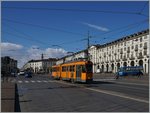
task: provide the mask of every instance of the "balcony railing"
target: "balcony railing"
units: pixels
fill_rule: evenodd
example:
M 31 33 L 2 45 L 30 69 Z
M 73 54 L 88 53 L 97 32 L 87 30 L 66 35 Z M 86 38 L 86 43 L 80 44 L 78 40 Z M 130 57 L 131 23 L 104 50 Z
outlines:
M 132 60 L 136 59 L 132 56 L 128 59 Z
M 107 63 L 109 63 L 108 59 L 106 62 Z
M 120 62 L 120 59 L 116 59 L 117 62 Z
M 127 53 L 130 53 L 130 50 L 127 50 Z
M 122 60 L 125 61 L 128 59 L 125 57 L 124 56 Z
M 109 61 L 114 62 L 113 58 L 112 60 Z
M 139 59 L 143 58 L 142 52 L 140 52 L 137 57 Z
M 120 54 L 123 54 L 123 51 L 120 51 Z

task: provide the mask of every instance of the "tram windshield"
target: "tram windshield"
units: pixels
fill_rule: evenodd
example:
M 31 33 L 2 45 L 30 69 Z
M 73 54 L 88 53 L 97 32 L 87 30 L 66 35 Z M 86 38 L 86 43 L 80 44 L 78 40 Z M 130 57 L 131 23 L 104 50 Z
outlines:
M 93 72 L 92 65 L 93 64 L 87 64 L 86 67 L 87 72 Z

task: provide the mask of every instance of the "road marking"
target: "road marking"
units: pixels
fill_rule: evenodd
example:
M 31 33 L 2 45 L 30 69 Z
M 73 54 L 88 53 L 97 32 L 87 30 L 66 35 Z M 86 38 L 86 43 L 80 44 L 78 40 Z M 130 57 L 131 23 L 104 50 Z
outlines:
M 46 80 L 42 81 L 47 83 L 49 81 L 44 81 Z
M 123 87 L 127 88 L 134 89 L 146 90 L 147 92 L 147 89 L 140 88 L 136 87 L 132 87 L 120 85 L 115 85 L 115 87 Z
M 42 82 L 38 80 L 37 82 L 41 83 L 39 82 Z
M 84 86 L 81 86 L 73 84 L 62 82 L 58 81 L 54 81 L 57 83 L 66 84 L 67 85 L 78 86 L 83 88 L 86 89 L 97 92 L 106 94 L 116 96 L 123 98 L 124 98 L 136 101 L 140 102 L 149 103 L 149 101 L 136 98 L 131 97 L 126 95 L 122 93 L 110 91 L 102 90 L 98 89 L 88 88 Z
M 106 79 L 94 79 L 94 81 L 106 81 L 113 80 L 117 80 L 113 78 L 108 78 Z
M 92 91 L 94 91 L 107 94 L 120 97 L 123 98 L 124 98 L 137 101 L 147 103 L 149 103 L 149 101 L 140 99 L 127 96 L 121 93 L 110 91 L 101 90 L 97 89 L 89 88 L 84 88 Z
M 22 81 L 18 81 L 18 83 L 22 83 Z
M 50 80 L 47 82 L 55 82 L 51 80 Z
M 29 81 L 25 81 L 25 83 L 29 83 Z
M 120 82 L 116 82 L 114 83 L 124 84 L 135 85 L 148 86 L 150 85 L 148 84 L 143 84 L 131 83 Z
M 124 84 L 135 85 L 148 86 L 150 85 L 148 84 L 144 84 L 140 83 L 142 84 L 132 83 L 120 82 L 119 83 L 116 79 L 94 79 L 94 81 L 107 81 L 108 80 L 108 82 L 118 83 L 119 84 Z M 110 80 L 111 81 L 109 81 L 109 80 Z
M 33 83 L 35 83 L 35 81 L 30 81 Z

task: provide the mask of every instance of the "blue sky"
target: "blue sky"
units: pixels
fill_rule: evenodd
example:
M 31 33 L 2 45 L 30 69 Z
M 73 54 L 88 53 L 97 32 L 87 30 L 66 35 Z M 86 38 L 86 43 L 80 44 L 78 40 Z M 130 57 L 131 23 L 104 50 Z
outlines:
M 90 45 L 97 44 L 103 44 L 133 33 L 143 30 L 147 29 L 149 24 L 144 21 L 150 17 L 144 16 L 149 14 L 149 5 L 147 1 L 133 1 L 135 2 L 127 1 L 122 2 L 116 1 L 98 1 L 94 2 L 90 1 L 86 2 L 72 2 L 74 1 L 61 2 L 57 1 L 57 2 L 52 1 L 40 2 L 41 1 L 35 2 L 28 1 L 24 2 L 19 1 L 15 2 L 3 1 L 1 5 L 2 7 L 2 37 L 1 39 L 2 43 L 7 42 L 13 44 L 20 45 L 22 50 L 27 51 L 34 47 L 39 47 L 38 51 L 49 49 L 54 49 L 58 52 L 58 48 L 63 51 L 60 57 L 64 53 L 68 51 L 74 52 L 76 51 L 85 49 L 87 46 L 87 41 L 77 41 L 88 37 L 87 36 L 88 30 L 93 38 L 90 39 Z M 130 14 L 130 12 L 139 13 L 141 12 L 144 15 L 135 14 Z M 124 28 L 122 27 L 133 24 L 136 23 L 135 25 Z M 58 45 L 62 47 L 56 47 L 54 47 L 51 45 Z M 107 12 L 95 12 L 93 11 L 109 11 Z M 124 13 L 118 13 L 120 12 L 126 12 Z M 60 44 L 62 43 L 68 43 L 66 44 Z M 118 30 L 114 29 L 121 28 Z M 9 50 L 9 54 L 6 55 L 11 54 Z

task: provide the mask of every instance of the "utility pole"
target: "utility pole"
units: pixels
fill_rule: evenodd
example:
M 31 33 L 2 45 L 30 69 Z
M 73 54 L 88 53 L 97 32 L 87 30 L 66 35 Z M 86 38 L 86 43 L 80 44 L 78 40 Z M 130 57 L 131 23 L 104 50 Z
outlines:
M 90 38 L 89 31 L 88 31 L 87 44 L 87 60 L 91 60 L 89 58 L 89 51 L 88 50 L 90 46 Z
M 44 56 L 42 52 L 41 56 L 41 60 L 43 60 Z

